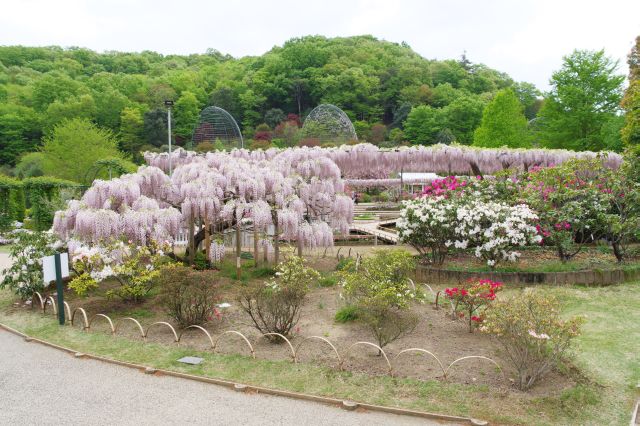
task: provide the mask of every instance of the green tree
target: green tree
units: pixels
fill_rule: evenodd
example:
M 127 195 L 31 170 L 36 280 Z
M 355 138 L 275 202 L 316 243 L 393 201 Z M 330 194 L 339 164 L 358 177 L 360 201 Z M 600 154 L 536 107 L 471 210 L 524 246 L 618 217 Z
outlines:
M 640 36 L 638 36 L 634 46 L 628 56 L 629 74 L 629 85 L 623 97 L 621 105 L 625 111 L 625 123 L 621 133 L 623 143 L 627 145 L 636 145 L 640 144 Z
M 63 101 L 57 100 L 49 105 L 44 116 L 45 125 L 44 130 L 48 131 L 64 120 L 76 118 L 83 118 L 88 120 L 92 120 L 96 117 L 97 111 L 96 105 L 93 97 L 87 93 L 78 97 L 73 96 Z
M 44 175 L 43 169 L 43 165 L 44 157 L 43 153 L 39 152 L 32 152 L 23 155 L 20 159 L 16 165 L 14 172 L 16 177 L 23 179 L 31 177 L 36 177 Z
M 142 114 L 138 108 L 131 107 L 127 107 L 122 110 L 120 118 L 119 148 L 124 152 L 132 155 L 134 159 L 138 159 L 140 149 L 145 142 L 142 135 L 143 131 L 144 122 Z
M 540 96 L 541 94 L 539 90 L 533 84 L 525 82 L 522 82 L 514 84 L 513 89 L 524 108 L 524 115 L 529 120 L 535 118 L 542 104 Z
M 77 182 L 84 183 L 85 177 L 87 173 L 97 160 L 108 158 L 123 158 L 122 154 L 117 150 L 117 142 L 110 131 L 101 129 L 86 119 L 71 119 L 56 126 L 49 137 L 45 138 L 42 152 L 44 156 L 42 165 L 45 175 L 52 176 Z
M 616 74 L 617 63 L 606 56 L 604 50 L 596 51 L 575 50 L 571 55 L 564 57 L 563 68 L 553 73 L 550 81 L 552 88 L 548 94 L 538 115 L 541 120 L 543 144 L 551 148 L 563 148 L 575 150 L 589 150 L 598 151 L 604 148 L 601 136 L 602 126 L 618 113 L 622 92 L 623 76 Z
M 474 146 L 483 147 L 526 147 L 530 146 L 530 139 L 527 127 L 527 121 L 523 113 L 523 107 L 513 91 L 510 89 L 502 89 L 495 97 L 484 109 L 480 126 L 475 130 L 473 144 Z
M 5 164 L 14 165 L 20 155 L 23 153 L 34 150 L 38 144 L 41 136 L 41 130 L 40 119 L 37 113 L 31 108 L 19 105 L 11 104 L 0 104 L 0 164 Z
M 147 143 L 154 146 L 159 147 L 168 143 L 167 126 L 167 111 L 156 107 L 156 109 L 145 112 L 143 116 L 143 133 Z
M 198 121 L 200 110 L 200 103 L 194 94 L 188 91 L 184 91 L 180 97 L 176 102 L 174 107 L 175 117 L 175 124 L 174 131 L 175 135 L 183 139 L 191 139 L 192 132 Z
M 404 125 L 404 133 L 406 138 L 413 143 L 425 145 L 434 144 L 436 136 L 444 127 L 444 117 L 441 110 L 427 105 L 423 105 L 412 108 Z
M 286 119 L 286 116 L 282 110 L 278 108 L 272 108 L 266 112 L 264 117 L 264 121 L 269 127 L 273 129 L 279 124 Z
M 472 144 L 475 130 L 481 123 L 483 111 L 485 106 L 485 102 L 475 95 L 464 97 L 456 99 L 444 108 L 443 114 L 446 119 L 446 126 L 449 131 L 455 138 L 458 142 L 467 145 Z

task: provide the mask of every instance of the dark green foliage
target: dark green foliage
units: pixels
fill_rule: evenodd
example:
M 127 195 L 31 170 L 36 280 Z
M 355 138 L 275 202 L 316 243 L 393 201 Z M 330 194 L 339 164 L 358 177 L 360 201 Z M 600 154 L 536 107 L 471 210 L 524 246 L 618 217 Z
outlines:
M 167 126 L 167 111 L 162 109 L 155 109 L 145 113 L 144 116 L 143 132 L 146 142 L 147 143 L 154 146 L 159 147 L 168 143 Z

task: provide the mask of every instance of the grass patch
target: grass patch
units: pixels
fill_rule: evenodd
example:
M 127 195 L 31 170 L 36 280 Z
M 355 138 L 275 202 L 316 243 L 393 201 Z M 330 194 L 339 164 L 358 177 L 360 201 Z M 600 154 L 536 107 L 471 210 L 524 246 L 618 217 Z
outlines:
M 318 280 L 318 285 L 321 287 L 334 287 L 338 282 L 338 277 L 332 273 L 322 273 L 320 278 Z
M 369 213 L 365 213 L 363 214 L 355 215 L 354 218 L 354 220 L 373 220 L 377 217 L 373 214 Z
M 267 266 L 260 266 L 256 268 L 254 260 L 244 260 L 241 264 L 241 277 L 240 281 L 244 283 L 248 282 L 250 279 L 265 278 L 269 278 L 275 275 L 275 269 Z M 222 261 L 218 266 L 220 270 L 220 275 L 233 280 L 237 280 L 237 274 L 235 260 L 234 261 L 226 260 Z
M 341 323 L 345 323 L 349 322 L 354 321 L 358 318 L 357 311 L 357 307 L 350 305 L 346 305 L 337 311 L 334 318 L 336 322 Z
M 254 360 L 240 355 L 217 355 L 171 344 L 143 343 L 122 337 L 115 337 L 99 332 L 85 333 L 73 328 L 58 326 L 52 316 L 44 316 L 34 311 L 10 308 L 14 298 L 6 291 L 0 291 L 0 321 L 33 336 L 81 351 L 149 366 L 262 386 L 405 408 L 480 418 L 501 424 L 562 425 L 605 424 L 626 425 L 637 394 L 635 387 L 640 381 L 640 356 L 638 356 L 640 336 L 640 282 L 600 288 L 574 287 L 540 287 L 563 301 L 563 315 L 586 315 L 582 336 L 578 338 L 573 362 L 585 376 L 585 380 L 573 387 L 550 395 L 536 397 L 530 394 L 515 391 L 507 392 L 481 385 L 470 385 L 387 377 L 374 377 L 354 372 L 340 372 L 327 367 L 303 363 L 294 365 L 287 361 Z M 195 355 L 206 359 L 203 364 L 192 367 L 175 361 L 184 355 Z M 504 290 L 504 295 L 514 295 L 520 290 Z
M 10 251 L 12 247 L 11 245 L 0 245 L 0 253 L 4 253 L 8 254 Z

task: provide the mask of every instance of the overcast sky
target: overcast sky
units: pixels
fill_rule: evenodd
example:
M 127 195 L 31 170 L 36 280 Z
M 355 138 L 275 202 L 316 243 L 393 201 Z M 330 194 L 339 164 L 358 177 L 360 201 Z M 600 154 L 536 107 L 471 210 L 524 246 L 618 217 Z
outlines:
M 610 56 L 620 60 L 620 72 L 626 74 L 626 56 L 640 30 L 640 0 L 568 1 L 470 0 L 466 1 L 326 0 L 289 2 L 269 0 L 222 1 L 214 0 L 105 0 L 101 1 L 63 0 L 0 0 L 0 44 L 36 46 L 54 45 L 87 47 L 99 51 L 109 50 L 132 51 L 152 50 L 166 54 L 203 53 L 209 47 L 234 56 L 259 55 L 291 38 L 306 35 L 344 36 L 368 34 L 394 42 L 406 42 L 417 52 L 427 58 L 458 58 L 465 49 L 469 59 L 508 73 L 516 80 L 531 82 L 546 90 L 551 73 L 561 65 L 562 57 L 575 49 L 605 49 Z

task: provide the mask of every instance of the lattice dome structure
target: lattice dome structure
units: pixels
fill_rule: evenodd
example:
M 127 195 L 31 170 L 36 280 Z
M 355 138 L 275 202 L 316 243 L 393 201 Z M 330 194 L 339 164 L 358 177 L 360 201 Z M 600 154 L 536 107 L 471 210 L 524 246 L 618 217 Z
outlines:
M 304 121 L 303 130 L 303 134 L 308 138 L 316 138 L 323 142 L 329 141 L 336 142 L 346 142 L 358 139 L 353 124 L 345 112 L 336 106 L 331 104 L 321 104 L 312 110 Z
M 189 149 L 195 148 L 199 143 L 208 142 L 213 144 L 219 149 L 229 150 L 235 148 L 243 148 L 243 138 L 239 127 L 232 115 L 222 108 L 215 106 L 207 106 L 200 114 L 199 120 L 194 128 Z

